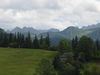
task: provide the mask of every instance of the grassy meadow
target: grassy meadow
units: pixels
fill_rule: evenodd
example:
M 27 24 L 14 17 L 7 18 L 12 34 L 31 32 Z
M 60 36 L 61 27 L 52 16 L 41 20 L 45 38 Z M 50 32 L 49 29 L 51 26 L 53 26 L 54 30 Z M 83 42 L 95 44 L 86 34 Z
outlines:
M 52 60 L 56 54 L 56 52 L 49 51 L 45 50 L 33 49 L 19 49 L 15 48 L 17 49 L 11 48 L 0 48 L 0 75 L 33 75 L 35 72 L 36 67 L 37 67 L 39 62 L 40 62 L 41 59 L 46 58 Z

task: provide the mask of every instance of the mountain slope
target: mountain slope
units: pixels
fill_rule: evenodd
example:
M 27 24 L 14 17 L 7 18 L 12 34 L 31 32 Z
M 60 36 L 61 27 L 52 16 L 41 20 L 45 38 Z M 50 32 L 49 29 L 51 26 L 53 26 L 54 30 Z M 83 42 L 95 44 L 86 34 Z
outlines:
M 62 34 L 66 36 L 66 38 L 71 39 L 75 37 L 76 36 L 80 36 L 80 35 L 82 31 L 82 30 L 76 27 L 71 27 L 73 26 L 69 27 L 66 29 L 60 32 Z
M 91 33 L 89 34 L 89 38 L 90 37 L 95 40 L 98 40 L 96 39 L 100 40 L 100 28 L 97 29 Z
M 29 32 L 32 34 L 37 34 L 37 35 L 42 33 L 49 32 L 59 32 L 59 30 L 57 29 L 51 28 L 53 29 L 45 30 L 38 30 L 31 27 L 25 27 L 21 28 L 17 27 L 10 31 L 12 33 L 18 33 L 19 32 L 25 34 Z

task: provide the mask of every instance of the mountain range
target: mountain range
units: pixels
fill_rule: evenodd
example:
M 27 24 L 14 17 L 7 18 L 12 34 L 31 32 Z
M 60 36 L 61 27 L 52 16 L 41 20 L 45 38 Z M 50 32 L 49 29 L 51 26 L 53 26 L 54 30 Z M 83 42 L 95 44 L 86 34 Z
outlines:
M 33 37 L 36 33 L 39 37 L 41 35 L 46 36 L 48 32 L 52 42 L 55 43 L 59 42 L 59 40 L 63 38 L 67 39 L 71 39 L 70 40 L 77 36 L 80 37 L 85 35 L 92 38 L 92 39 L 96 40 L 96 39 L 100 40 L 100 23 L 97 24 L 93 25 L 85 26 L 81 28 L 76 27 L 72 26 L 71 26 L 67 28 L 62 31 L 60 31 L 57 29 L 51 28 L 53 29 L 45 30 L 38 30 L 31 27 L 25 27 L 21 28 L 17 27 L 10 31 L 7 31 L 11 33 L 15 33 L 19 32 L 24 34 L 25 36 L 29 31 Z
M 67 28 L 62 31 L 58 32 L 49 32 L 50 38 L 52 39 L 54 43 L 58 41 L 57 40 L 64 38 L 67 39 L 71 40 L 72 39 L 77 36 L 80 37 L 85 35 L 86 36 L 90 37 L 95 40 L 98 40 L 96 39 L 100 40 L 100 23 L 98 23 L 98 24 L 86 26 L 86 27 L 79 28 L 77 27 L 71 26 Z M 46 35 L 46 33 L 41 34 L 44 35 L 42 34 Z

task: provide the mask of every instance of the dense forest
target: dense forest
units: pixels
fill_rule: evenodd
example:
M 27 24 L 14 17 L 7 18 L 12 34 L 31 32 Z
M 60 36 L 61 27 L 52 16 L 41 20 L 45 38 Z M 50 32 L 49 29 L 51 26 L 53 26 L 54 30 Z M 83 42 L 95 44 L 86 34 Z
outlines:
M 0 32 L 0 47 L 4 47 L 17 48 L 29 48 L 40 49 L 45 48 L 43 49 L 48 49 L 50 47 L 50 43 L 49 34 L 47 34 L 47 35 L 44 39 L 42 35 L 41 34 L 41 38 L 38 38 L 36 34 L 34 38 L 32 38 L 29 31 L 27 34 L 27 36 L 25 36 L 25 35 L 18 32 L 19 33 L 11 34 L 13 33 Z
M 49 34 L 48 32 L 46 37 L 41 36 L 39 39 L 37 35 L 36 34 L 34 38 L 31 37 L 30 32 L 25 37 L 23 34 L 19 33 L 15 33 L 15 34 L 3 32 L 4 31 L 0 30 L 0 47 L 4 47 L 17 48 L 27 48 L 42 49 L 53 50 L 58 52 L 58 53 L 52 62 L 51 62 L 47 59 L 45 59 L 41 60 L 41 61 L 38 68 L 37 69 L 37 73 L 33 75 L 100 75 L 100 67 L 96 64 L 95 63 L 99 62 L 100 58 L 100 42 L 97 38 L 97 40 L 93 40 L 89 37 L 85 36 L 83 36 L 80 38 L 77 37 L 77 36 L 71 40 L 63 39 L 60 40 L 59 44 L 55 46 L 51 45 Z

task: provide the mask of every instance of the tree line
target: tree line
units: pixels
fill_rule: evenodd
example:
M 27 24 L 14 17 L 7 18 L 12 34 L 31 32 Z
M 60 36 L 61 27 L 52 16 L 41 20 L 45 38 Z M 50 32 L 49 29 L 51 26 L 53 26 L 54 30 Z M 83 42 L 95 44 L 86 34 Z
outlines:
M 13 33 L 0 32 L 0 47 L 5 47 L 18 48 L 28 48 L 41 49 L 39 48 L 44 49 L 48 49 L 50 46 L 50 40 L 48 32 L 46 37 L 43 37 L 42 34 L 40 38 L 38 38 L 36 34 L 34 37 L 31 37 L 31 35 L 29 31 L 26 36 L 24 34 L 17 32 L 19 33 L 11 34 Z
M 51 62 L 47 59 L 42 59 L 40 63 L 39 62 L 39 66 L 36 71 L 36 74 L 32 74 L 35 75 L 100 75 L 100 66 L 99 68 L 97 64 L 91 64 L 94 62 L 98 62 L 96 61 L 100 60 L 100 42 L 99 40 L 95 40 L 95 41 L 89 37 L 85 36 L 83 36 L 80 38 L 77 37 L 77 36 L 71 40 L 64 39 L 60 40 L 59 44 L 55 47 L 54 48 L 58 53 L 54 59 L 53 62 Z
M 95 41 L 89 37 L 85 36 L 83 36 L 80 38 L 79 39 L 76 35 L 76 37 L 71 40 L 71 41 L 64 39 L 60 41 L 59 46 L 59 53 L 55 58 L 53 62 L 54 67 L 58 74 L 56 75 L 100 75 L 100 68 L 96 66 L 98 65 L 96 64 L 90 64 L 94 62 L 99 62 L 100 58 L 100 42 L 99 40 L 95 40 Z

